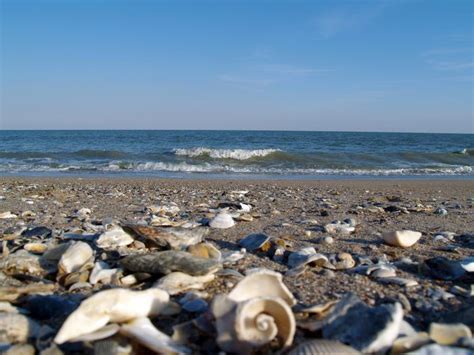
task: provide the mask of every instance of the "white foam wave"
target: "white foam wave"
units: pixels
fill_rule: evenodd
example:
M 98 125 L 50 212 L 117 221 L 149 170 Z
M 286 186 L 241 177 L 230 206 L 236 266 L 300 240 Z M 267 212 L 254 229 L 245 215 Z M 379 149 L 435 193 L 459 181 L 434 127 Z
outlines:
M 185 149 L 175 149 L 174 153 L 179 156 L 197 157 L 200 156 L 208 156 L 215 159 L 226 159 L 245 160 L 256 157 L 263 157 L 281 150 L 277 149 L 258 149 L 254 150 L 242 149 L 215 149 L 200 147 L 195 148 Z

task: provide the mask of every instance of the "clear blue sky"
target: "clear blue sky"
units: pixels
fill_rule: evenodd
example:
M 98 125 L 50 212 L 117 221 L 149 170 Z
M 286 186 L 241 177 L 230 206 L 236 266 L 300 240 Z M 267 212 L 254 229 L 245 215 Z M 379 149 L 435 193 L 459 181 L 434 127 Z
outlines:
M 315 1 L 250 1 L 70 0 L 1 0 L 1 106 L 0 129 L 250 129 L 463 132 L 474 133 L 473 102 L 473 32 L 474 0 Z

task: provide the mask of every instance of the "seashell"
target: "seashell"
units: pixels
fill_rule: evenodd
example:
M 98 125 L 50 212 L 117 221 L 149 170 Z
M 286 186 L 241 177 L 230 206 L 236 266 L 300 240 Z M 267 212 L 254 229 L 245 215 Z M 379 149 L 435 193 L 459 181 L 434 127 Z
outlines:
M 173 228 L 169 228 L 151 227 L 135 225 L 128 225 L 123 227 L 125 231 L 139 236 L 146 239 L 163 248 L 178 250 L 183 250 L 190 246 L 201 242 L 203 238 L 208 232 L 208 228 L 199 228 L 191 229 L 179 227 Z
M 271 245 L 270 241 L 270 237 L 262 233 L 254 233 L 256 234 L 251 234 L 239 241 L 239 245 L 249 251 L 253 251 L 260 250 L 266 252 L 270 249 Z
M 58 276 L 65 275 L 77 271 L 85 264 L 93 258 L 93 250 L 87 243 L 78 241 L 70 245 L 61 257 L 58 264 Z
M 221 212 L 215 216 L 209 223 L 209 226 L 212 228 L 221 229 L 225 229 L 233 227 L 235 223 L 231 215 L 225 212 Z
M 236 302 L 240 302 L 257 297 L 269 297 L 282 298 L 288 305 L 292 306 L 296 304 L 296 300 L 292 294 L 282 281 L 282 276 L 280 273 L 266 269 L 256 268 L 258 269 L 251 269 L 247 271 L 247 276 L 238 283 L 228 295 L 228 298 Z
M 160 216 L 152 216 L 152 217 L 149 224 L 152 226 L 163 227 L 178 227 L 183 226 L 186 222 L 184 221 L 175 222 L 177 221 L 171 221 L 169 218 Z
M 373 353 L 384 352 L 390 348 L 394 340 L 397 338 L 403 317 L 403 311 L 402 306 L 398 303 L 390 304 L 386 304 L 376 307 L 369 307 L 353 294 L 346 294 L 335 306 L 332 312 L 326 317 L 322 331 L 323 337 L 327 339 L 336 340 L 349 345 L 364 353 Z
M 84 342 L 88 341 L 89 342 L 105 339 L 112 336 L 117 333 L 120 329 L 120 326 L 114 323 L 105 326 L 91 333 L 80 336 L 69 340 L 71 342 L 80 342 L 78 341 Z
M 304 342 L 288 352 L 288 355 L 313 355 L 319 354 L 323 355 L 340 354 L 360 354 L 360 352 L 356 350 L 351 347 L 337 341 L 328 340 L 324 339 L 315 339 Z
M 151 350 L 157 353 L 162 354 L 176 353 L 177 354 L 186 354 L 191 353 L 191 350 L 184 346 L 177 343 L 164 333 L 158 330 L 151 322 L 148 318 L 142 318 L 138 318 L 128 323 L 122 325 L 119 332 L 124 335 L 132 338 Z
M 41 259 L 44 260 L 50 261 L 54 261 L 58 262 L 61 258 L 62 256 L 71 245 L 72 243 L 70 242 L 66 242 L 68 243 L 63 243 L 56 246 L 52 246 L 48 247 L 48 250 L 44 253 L 43 254 Z
M 110 322 L 122 323 L 136 318 L 157 315 L 165 308 L 169 302 L 169 296 L 167 292 L 159 289 L 148 289 L 144 291 L 134 291 L 118 288 L 99 292 L 82 302 L 78 309 L 73 312 L 66 320 L 59 331 L 54 340 L 57 344 L 61 344 L 70 340 L 96 331 Z
M 134 242 L 134 239 L 120 227 L 116 226 L 113 228 L 108 230 L 101 235 L 96 242 L 97 246 L 103 249 L 108 249 L 115 248 L 128 245 Z
M 382 278 L 379 278 L 378 281 L 382 283 L 393 284 L 394 284 L 405 287 L 410 287 L 417 286 L 418 284 L 417 280 L 398 277 L 386 277 Z
M 154 214 L 158 214 L 162 216 L 167 216 L 165 215 L 171 216 L 175 216 L 180 212 L 180 208 L 177 205 L 173 204 L 169 204 L 167 205 L 148 206 L 147 208 L 150 212 Z
M 18 344 L 7 348 L 9 349 L 1 353 L 4 355 L 35 355 L 35 349 L 32 345 L 28 344 Z
M 80 290 L 82 291 L 87 290 L 92 288 L 92 285 L 90 283 L 86 282 L 78 282 L 76 283 L 75 283 L 69 287 L 68 291 L 71 292 L 75 291 Z
M 240 216 L 235 217 L 235 220 L 240 221 L 246 222 L 250 222 L 254 220 L 254 217 L 252 215 L 245 213 L 243 214 L 238 215 Z
M 19 274 L 24 274 L 28 275 L 41 277 L 47 275 L 49 272 L 49 270 L 45 269 L 43 264 L 39 256 L 32 254 L 25 250 L 19 250 L 14 253 L 4 257 L 0 258 L 0 268 L 4 273 L 8 275 Z
M 8 302 L 14 301 L 21 297 L 25 295 L 32 294 L 47 294 L 52 293 L 56 290 L 56 286 L 57 285 L 53 284 L 33 283 L 25 286 L 17 287 L 0 287 L 0 301 L 10 301 Z
M 428 334 L 424 332 L 420 332 L 413 335 L 405 336 L 398 338 L 394 341 L 392 345 L 390 354 L 399 354 L 411 352 L 431 342 L 431 340 Z
M 1 301 L 0 304 L 0 312 L 13 313 L 19 313 L 18 308 L 17 308 L 13 306 L 8 302 Z
M 460 261 L 460 264 L 463 269 L 467 272 L 469 272 L 474 273 L 474 257 L 470 257 Z
M 204 258 L 212 259 L 221 260 L 222 256 L 220 251 L 210 243 L 200 243 L 198 244 L 192 245 L 188 247 L 187 251 L 192 255 Z
M 403 230 L 401 231 L 397 231 L 385 233 L 383 236 L 383 240 L 388 244 L 394 246 L 405 248 L 411 247 L 413 245 L 420 239 L 422 234 L 418 232 L 407 230 Z
M 18 216 L 14 214 L 9 211 L 5 211 L 7 212 L 0 213 L 0 219 L 13 219 L 18 217 Z
M 191 276 L 187 274 L 180 272 L 172 272 L 159 280 L 152 286 L 166 291 L 171 295 L 175 295 L 191 289 L 202 289 L 206 283 L 213 281 L 215 277 L 214 274 L 210 274 L 202 276 Z
M 131 255 L 124 258 L 121 262 L 124 268 L 132 272 L 144 272 L 154 274 L 168 274 L 174 271 L 182 272 L 193 276 L 204 275 L 217 271 L 221 266 L 220 262 L 214 259 L 207 259 L 194 256 L 189 253 L 181 251 L 173 251 L 165 251 L 143 255 Z
M 293 268 L 297 268 L 301 267 L 305 265 L 314 266 L 321 266 L 325 265 L 328 261 L 327 257 L 321 254 L 317 253 L 313 247 L 308 247 L 300 250 L 296 252 L 291 253 L 288 258 L 288 267 Z
M 243 248 L 239 251 L 234 251 L 226 252 L 222 254 L 222 261 L 224 265 L 229 265 L 233 264 L 242 259 L 246 256 L 246 250 L 247 249 Z
M 27 342 L 29 338 L 33 338 L 37 336 L 40 328 L 39 324 L 25 316 L 20 314 L 14 313 L 0 313 L 0 344 L 10 344 L 23 343 Z
M 462 323 L 452 324 L 431 323 L 429 330 L 429 335 L 432 340 L 441 345 L 454 345 L 463 337 L 467 338 L 471 338 L 472 334 L 471 329 Z
M 350 225 L 351 224 L 343 223 L 339 221 L 324 225 L 324 229 L 327 233 L 332 234 L 337 234 L 348 235 L 354 232 L 355 231 L 355 227 Z
M 85 233 L 82 231 L 75 231 L 77 232 L 68 233 L 64 233 L 61 237 L 65 240 L 87 241 L 91 242 L 95 240 L 97 236 L 97 234 L 91 234 Z
M 24 245 L 24 249 L 28 251 L 29 252 L 36 254 L 43 254 L 47 249 L 48 248 L 46 244 L 40 243 L 28 243 Z
M 355 262 L 350 253 L 338 253 L 336 257 L 336 261 L 337 260 L 334 264 L 336 270 L 344 270 L 352 268 L 355 266 Z
M 296 328 L 294 316 L 288 303 L 284 300 L 280 298 L 262 297 L 251 298 L 239 303 L 223 295 L 219 295 L 214 298 L 212 306 L 212 311 L 216 319 L 217 337 L 217 342 L 221 349 L 227 352 L 232 352 L 242 354 L 250 353 L 254 350 L 272 341 L 277 338 L 280 344 L 283 348 L 289 347 L 292 343 Z
M 300 308 L 296 311 L 295 309 L 295 312 L 302 313 L 309 313 L 315 315 L 317 320 L 325 318 L 328 313 L 332 310 L 337 301 L 331 301 L 323 304 L 318 304 Z
M 109 265 L 103 261 L 99 261 L 95 263 L 95 264 L 92 270 L 89 278 L 89 282 L 93 285 L 98 284 L 96 283 L 100 282 L 104 284 L 110 284 L 114 278 L 118 275 L 120 269 L 111 269 Z
M 39 226 L 39 227 L 30 228 L 22 232 L 22 236 L 26 238 L 39 238 L 43 239 L 48 237 L 52 235 L 52 230 L 48 228 L 43 226 Z
M 472 355 L 472 350 L 458 347 L 448 346 L 444 346 L 437 344 L 430 344 L 423 346 L 413 353 L 415 355 Z
M 439 256 L 440 257 L 435 257 L 425 260 L 425 263 L 429 271 L 432 276 L 438 279 L 447 280 L 454 280 L 458 279 L 462 277 L 466 274 L 466 270 L 459 261 L 451 260 L 445 257 Z
M 82 208 L 74 212 L 72 216 L 73 218 L 84 219 L 88 218 L 92 212 L 90 209 L 86 208 Z
M 86 282 L 89 278 L 89 272 L 88 270 L 84 270 L 82 271 L 74 272 L 66 275 L 62 281 L 63 285 L 67 287 L 76 283 L 81 282 Z
M 8 240 L 13 240 L 20 236 L 27 228 L 25 226 L 21 225 L 15 225 L 17 226 L 10 227 L 4 230 L 2 239 L 5 241 Z

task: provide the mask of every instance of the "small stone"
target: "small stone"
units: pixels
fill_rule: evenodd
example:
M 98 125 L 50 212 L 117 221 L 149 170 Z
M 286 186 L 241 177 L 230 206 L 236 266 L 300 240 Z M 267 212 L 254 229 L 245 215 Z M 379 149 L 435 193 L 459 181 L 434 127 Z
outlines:
M 322 240 L 323 244 L 330 245 L 334 243 L 334 238 L 329 236 L 325 236 L 327 237 L 323 237 Z
M 467 337 L 472 337 L 472 333 L 470 329 L 465 325 L 461 323 L 453 324 L 431 323 L 429 331 L 430 338 L 437 343 L 441 345 L 453 345 L 457 343 L 460 338 Z
M 420 239 L 422 234 L 418 232 L 407 230 L 399 231 L 385 233 L 383 236 L 384 241 L 388 244 L 394 246 L 405 248 L 411 247 L 413 245 Z
M 448 214 L 448 211 L 446 209 L 442 208 L 437 208 L 434 213 L 438 215 L 442 215 L 443 216 Z

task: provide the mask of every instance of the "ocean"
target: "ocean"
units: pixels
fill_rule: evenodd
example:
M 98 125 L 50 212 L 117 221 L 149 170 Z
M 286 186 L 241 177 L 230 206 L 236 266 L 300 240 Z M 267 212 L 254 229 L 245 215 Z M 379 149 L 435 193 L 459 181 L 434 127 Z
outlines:
M 105 176 L 195 178 L 227 178 L 248 179 L 269 178 L 302 179 L 380 177 L 445 177 L 474 178 L 474 134 L 371 133 L 345 132 L 236 131 L 156 131 L 152 130 L 94 131 L 79 131 L 0 131 L 0 175 L 67 176 Z

